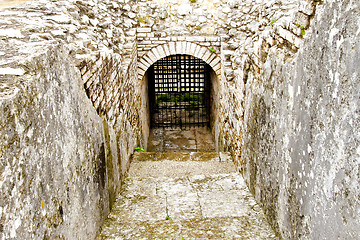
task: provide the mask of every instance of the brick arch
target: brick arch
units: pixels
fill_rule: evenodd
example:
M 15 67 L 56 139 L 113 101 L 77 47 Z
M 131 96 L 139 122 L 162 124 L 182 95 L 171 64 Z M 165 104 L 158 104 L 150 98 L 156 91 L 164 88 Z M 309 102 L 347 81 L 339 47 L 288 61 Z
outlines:
M 140 80 L 142 79 L 149 67 L 157 61 L 167 56 L 181 54 L 185 54 L 193 56 L 203 60 L 209 65 L 210 65 L 220 79 L 221 69 L 221 61 L 220 57 L 216 52 L 214 53 L 211 52 L 208 47 L 201 46 L 192 42 L 180 41 L 178 42 L 169 42 L 165 44 L 157 46 L 151 49 L 142 56 L 139 61 L 138 68 L 138 76 Z

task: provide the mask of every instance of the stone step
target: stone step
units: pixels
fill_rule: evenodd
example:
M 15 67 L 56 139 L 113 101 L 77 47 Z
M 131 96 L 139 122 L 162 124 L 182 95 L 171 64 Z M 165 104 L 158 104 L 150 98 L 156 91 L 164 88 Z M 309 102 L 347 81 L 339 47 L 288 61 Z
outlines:
M 215 152 L 215 147 L 214 140 L 211 132 L 209 128 L 205 127 L 197 127 L 199 128 L 188 129 L 184 130 L 179 128 L 175 129 L 170 129 L 158 128 L 152 129 L 150 133 L 148 146 L 147 150 L 157 152 Z
M 229 153 L 221 152 L 222 153 L 212 152 L 194 152 L 190 153 L 186 152 L 143 152 L 134 154 L 131 163 L 131 167 L 128 174 L 129 177 L 178 177 L 202 174 L 210 174 L 231 173 L 235 172 L 235 168 Z
M 229 153 L 144 153 L 134 153 L 129 174 L 125 180 L 123 187 L 97 239 L 215 239 L 277 239 L 274 233 L 266 221 L 264 213 L 250 193 L 241 175 L 236 172 Z
M 135 221 L 126 223 L 118 222 L 114 224 L 110 224 L 107 234 L 102 234 L 98 236 L 97 240 L 112 240 L 127 239 L 131 240 L 146 239 L 172 239 L 176 240 L 203 239 L 220 239 L 224 240 L 231 239 L 247 239 L 266 240 L 279 239 L 270 231 L 265 227 L 261 227 L 267 224 L 266 222 L 259 222 L 255 216 L 252 223 L 247 215 L 242 217 L 224 217 L 187 219 L 176 221 L 171 219 L 167 220 L 149 221 Z

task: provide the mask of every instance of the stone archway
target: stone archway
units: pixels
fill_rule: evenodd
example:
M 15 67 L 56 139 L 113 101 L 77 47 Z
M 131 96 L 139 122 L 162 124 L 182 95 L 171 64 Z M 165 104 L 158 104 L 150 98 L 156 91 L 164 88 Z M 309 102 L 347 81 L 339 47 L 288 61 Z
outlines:
M 209 96 L 209 125 L 217 150 L 219 130 L 219 107 L 220 97 L 219 88 L 221 77 L 221 63 L 220 52 L 212 52 L 208 47 L 185 41 L 178 42 L 169 42 L 169 43 L 157 46 L 146 52 L 138 59 L 138 77 L 140 85 L 142 99 L 141 100 L 141 124 L 146 146 L 149 137 L 151 126 L 151 113 L 150 108 L 151 104 L 149 94 L 149 86 L 151 67 L 159 60 L 172 55 L 188 55 L 204 61 L 208 67 L 208 78 L 210 83 Z
M 219 79 L 221 75 L 221 59 L 218 53 L 213 52 L 208 48 L 197 44 L 192 42 L 184 41 L 179 41 L 175 42 L 169 42 L 165 44 L 154 47 L 143 55 L 138 62 L 138 77 L 141 81 L 149 67 L 153 65 L 157 61 L 165 57 L 172 55 L 189 55 L 201 59 L 209 65 L 214 71 Z
M 155 62 L 149 69 L 149 75 L 148 82 L 151 124 L 152 129 L 161 127 L 170 128 L 184 128 L 209 127 L 210 123 L 210 92 L 211 86 L 210 75 L 211 67 L 202 60 L 198 58 L 188 55 L 170 55 Z

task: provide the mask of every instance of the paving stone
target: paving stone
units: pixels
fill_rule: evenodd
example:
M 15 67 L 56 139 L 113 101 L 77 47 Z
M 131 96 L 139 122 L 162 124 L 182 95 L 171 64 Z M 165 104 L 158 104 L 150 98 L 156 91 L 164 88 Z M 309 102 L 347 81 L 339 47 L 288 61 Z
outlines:
M 132 162 L 131 167 L 129 172 L 129 176 L 134 177 L 154 177 L 160 174 L 162 174 L 167 177 L 178 177 L 187 176 L 195 174 L 201 174 L 205 173 L 210 174 L 216 174 L 228 172 L 234 172 L 235 170 L 232 162 L 227 162 L 211 161 L 211 163 L 205 164 L 199 161 L 181 161 L 177 162 L 173 161 L 165 160 L 163 161 L 158 161 L 136 162 Z M 176 168 L 176 172 L 172 171 Z
M 222 239 L 277 239 L 275 235 L 269 226 L 262 211 L 248 190 L 243 179 L 239 173 L 234 172 L 234 167 L 228 153 L 213 153 L 181 153 L 137 153 L 131 165 L 129 176 L 126 180 L 120 195 L 117 200 L 97 239 Z M 216 165 L 213 164 L 227 164 L 232 167 L 219 173 L 207 171 Z M 191 169 L 187 175 L 183 176 L 183 170 L 180 166 Z M 159 171 L 149 170 L 150 165 Z M 172 177 L 168 176 L 168 172 L 172 172 Z M 163 171 L 165 166 L 170 168 Z M 145 176 L 151 172 L 152 176 Z M 220 161 L 222 157 L 226 161 Z
M 215 150 L 213 138 L 209 129 L 205 127 L 203 128 L 199 128 L 187 130 L 177 129 L 169 129 L 165 130 L 161 128 L 153 129 L 151 131 L 147 150 L 150 152 L 174 152 L 178 151 L 185 152 L 211 152 Z
M 265 239 L 263 240 L 278 239 L 266 226 L 266 222 L 263 222 L 254 220 L 258 225 L 254 225 L 247 217 L 233 217 L 221 218 L 216 218 L 187 219 L 178 221 L 169 220 L 147 221 L 130 222 L 126 224 L 122 224 L 116 223 L 112 225 L 108 223 L 109 225 L 107 234 L 101 234 L 96 240 L 109 239 L 173 239 L 255 239 Z

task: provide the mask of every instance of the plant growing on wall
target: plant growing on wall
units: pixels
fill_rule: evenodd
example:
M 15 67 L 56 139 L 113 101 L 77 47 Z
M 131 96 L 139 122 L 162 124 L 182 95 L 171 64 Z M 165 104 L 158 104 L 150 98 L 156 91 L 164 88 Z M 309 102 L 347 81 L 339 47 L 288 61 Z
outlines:
M 301 30 L 301 35 L 304 36 L 305 34 L 305 27 L 303 26 L 299 26 Z
M 210 47 L 209 50 L 211 53 L 215 53 L 216 51 L 217 50 L 213 47 Z
M 273 18 L 270 23 L 269 25 L 272 27 L 273 27 L 273 25 L 278 19 Z
M 136 147 L 134 151 L 137 152 L 145 152 L 145 149 L 140 147 Z
M 149 21 L 149 17 L 147 16 L 143 16 L 139 15 L 138 18 L 138 22 L 141 23 L 147 24 Z
M 304 36 L 305 34 L 305 27 L 299 24 L 294 24 L 301 29 L 301 35 Z

